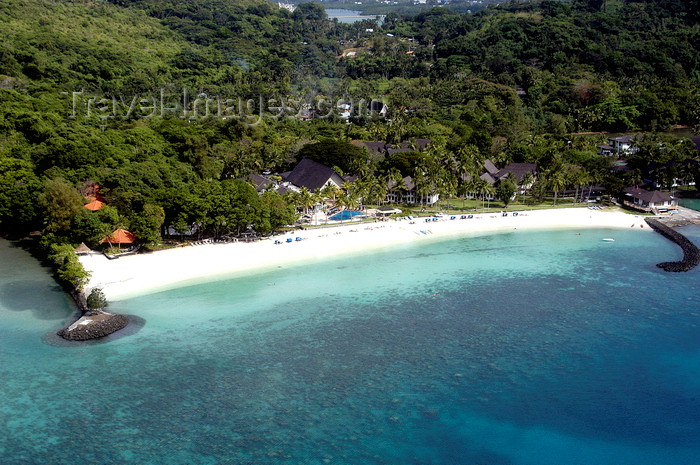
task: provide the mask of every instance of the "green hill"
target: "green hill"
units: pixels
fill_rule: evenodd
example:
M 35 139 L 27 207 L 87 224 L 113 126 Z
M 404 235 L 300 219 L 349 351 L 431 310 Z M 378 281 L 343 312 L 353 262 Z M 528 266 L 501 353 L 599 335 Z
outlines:
M 103 2 L 63 2 L 28 0 L 7 0 L 0 3 L 0 14 L 3 18 L 0 27 L 3 44 L 0 61 L 0 74 L 16 78 L 25 83 L 32 81 L 66 90 L 73 90 L 82 86 L 102 89 L 107 91 L 138 88 L 149 88 L 166 83 L 172 78 L 171 64 L 177 55 L 189 47 L 186 41 L 141 10 L 124 8 Z

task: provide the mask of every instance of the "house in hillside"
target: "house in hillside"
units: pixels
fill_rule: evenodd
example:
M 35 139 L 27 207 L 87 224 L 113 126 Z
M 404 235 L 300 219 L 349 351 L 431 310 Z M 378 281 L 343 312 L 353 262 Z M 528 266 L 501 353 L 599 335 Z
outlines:
M 94 212 L 99 210 L 105 206 L 105 203 L 101 201 L 94 198 L 90 199 L 88 197 L 88 203 L 84 205 L 84 208 Z
M 303 158 L 295 167 L 291 172 L 285 174 L 283 180 L 290 184 L 285 187 L 294 189 L 295 186 L 298 189 L 305 187 L 312 192 L 319 190 L 328 185 L 331 185 L 340 188 L 345 181 L 335 170 L 312 160 Z
M 184 227 L 186 228 L 179 229 L 172 225 L 167 226 L 165 230 L 166 235 L 172 237 L 180 236 L 181 237 L 192 237 L 198 234 L 201 225 L 198 223 L 193 223 Z
M 339 118 L 346 121 L 349 121 L 352 115 L 352 105 L 347 103 L 339 103 L 337 106 L 338 114 Z
M 376 100 L 371 100 L 368 106 L 368 109 L 371 115 L 376 115 L 381 118 L 385 118 L 388 113 L 388 106 L 384 103 L 380 101 Z
M 262 193 L 268 190 L 274 190 L 279 187 L 278 183 L 274 180 L 258 174 L 252 173 L 242 179 L 246 181 L 254 187 L 258 193 Z
M 637 187 L 629 187 L 624 190 L 624 195 L 623 204 L 635 209 L 656 214 L 662 214 L 671 212 L 677 210 L 677 200 L 669 194 L 657 190 L 651 191 Z
M 696 152 L 697 150 L 700 154 L 700 135 L 693 135 L 695 136 L 691 136 L 690 138 L 696 149 Z
M 314 109 L 312 108 L 310 104 L 304 104 L 298 112 L 296 116 L 300 121 L 309 121 L 315 118 L 316 116 Z
M 100 191 L 101 187 L 96 183 L 88 182 L 81 190 L 84 197 L 87 202 L 83 207 L 94 212 L 99 210 L 105 206 L 105 200 Z
M 439 199 L 439 194 L 435 193 L 420 195 L 413 180 L 410 176 L 407 176 L 402 179 L 401 183 L 397 183 L 393 180 L 388 182 L 388 191 L 386 199 L 389 203 L 400 204 L 419 205 L 417 204 L 428 205 L 434 205 Z
M 597 146 L 600 155 L 605 156 L 615 156 L 626 155 L 636 153 L 639 149 L 636 143 L 642 139 L 642 135 L 638 134 L 633 135 L 626 135 L 614 137 L 610 137 L 607 144 Z
M 355 140 L 351 142 L 353 145 L 360 146 L 365 146 L 369 151 L 371 158 L 380 161 L 393 154 L 403 152 L 416 152 L 424 150 L 432 143 L 431 139 L 423 138 L 416 138 L 416 139 L 404 141 L 398 144 L 392 144 L 384 142 L 364 141 Z
M 430 139 L 419 138 L 409 141 L 404 141 L 399 144 L 394 145 L 392 144 L 385 144 L 385 154 L 389 156 L 395 153 L 408 152 L 417 152 L 422 151 L 430 145 L 431 141 Z

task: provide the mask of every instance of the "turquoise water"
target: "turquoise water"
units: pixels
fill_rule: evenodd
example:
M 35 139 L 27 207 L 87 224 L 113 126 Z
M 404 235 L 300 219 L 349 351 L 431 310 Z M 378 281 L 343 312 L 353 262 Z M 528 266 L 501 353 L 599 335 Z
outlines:
M 678 274 L 665 273 L 654 266 L 657 262 L 680 258 L 680 249 L 656 234 L 635 230 L 520 232 L 407 246 L 356 257 L 322 261 L 238 279 L 198 285 L 116 302 L 110 309 L 143 317 L 146 324 L 135 334 L 101 344 L 65 346 L 47 335 L 69 320 L 72 310 L 45 272 L 21 252 L 0 241 L 0 420 L 5 427 L 0 439 L 2 464 L 63 464 L 86 463 L 153 464 L 370 464 L 664 465 L 695 464 L 700 453 L 700 319 L 699 270 Z M 700 227 L 685 227 L 683 232 L 700 244 Z
M 690 208 L 694 210 L 700 211 L 700 199 L 680 199 L 679 204 L 685 207 Z

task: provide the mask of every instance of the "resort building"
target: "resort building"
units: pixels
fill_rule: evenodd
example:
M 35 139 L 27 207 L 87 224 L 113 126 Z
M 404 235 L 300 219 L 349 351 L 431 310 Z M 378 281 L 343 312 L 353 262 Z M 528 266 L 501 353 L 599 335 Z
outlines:
M 365 146 L 374 157 L 376 159 L 382 159 L 395 153 L 406 152 L 416 152 L 421 151 L 428 147 L 431 143 L 431 139 L 423 138 L 419 138 L 409 141 L 403 141 L 398 144 L 392 144 L 384 142 L 352 141 L 351 144 L 358 146 Z
M 335 170 L 312 160 L 303 158 L 295 167 L 292 171 L 284 175 L 284 180 L 293 186 L 300 188 L 305 187 L 312 192 L 321 189 L 326 186 L 331 185 L 340 188 L 345 181 Z
M 385 207 L 381 207 L 377 208 L 374 212 L 374 215 L 378 217 L 385 218 L 390 216 L 393 214 L 399 214 L 403 211 L 397 208 L 396 208 L 384 206 Z
M 695 147 L 696 151 L 698 151 L 700 154 L 700 135 L 693 135 L 695 136 L 691 136 L 690 138 Z
M 492 177 L 497 175 L 499 171 L 500 171 L 490 159 L 486 159 L 484 163 L 484 169 L 486 170 L 484 174 L 488 174 Z M 495 183 L 495 180 L 493 177 L 494 181 Z
M 623 204 L 635 209 L 646 212 L 657 214 L 662 214 L 677 210 L 677 200 L 669 194 L 657 190 L 651 191 L 635 187 L 630 187 L 625 189 L 625 199 L 623 199 Z
M 515 179 L 519 194 L 523 194 L 532 187 L 536 178 L 537 170 L 537 165 L 532 163 L 511 163 L 496 173 L 495 177 L 499 182 L 512 174 Z
M 258 174 L 252 173 L 242 179 L 248 182 L 255 188 L 258 193 L 262 193 L 268 190 L 275 190 L 279 187 L 277 182 L 274 180 Z
M 108 244 L 112 246 L 116 245 L 120 247 L 123 245 L 131 245 L 137 242 L 137 236 L 129 231 L 121 228 L 116 230 L 111 234 L 105 237 L 101 242 L 103 244 Z
M 99 210 L 105 206 L 105 201 L 104 197 L 100 193 L 100 187 L 97 183 L 88 182 L 83 186 L 82 191 L 83 195 L 87 202 L 83 207 L 94 212 Z
M 636 146 L 637 142 L 641 140 L 642 135 L 624 135 L 622 136 L 608 138 L 608 144 L 597 146 L 600 155 L 605 156 L 617 156 L 635 153 L 640 149 Z
M 537 173 L 537 165 L 530 163 L 511 163 L 499 170 L 492 161 L 488 159 L 484 163 L 484 171 L 479 177 L 480 181 L 484 181 L 491 186 L 495 186 L 502 180 L 511 175 L 516 179 L 517 194 L 523 194 L 532 187 L 536 179 Z M 465 193 L 465 198 L 472 198 L 481 197 L 485 193 L 475 191 Z M 471 181 L 471 175 L 462 176 L 462 181 L 467 182 Z M 492 200 L 495 198 L 495 194 L 485 194 L 485 199 Z
M 92 199 L 88 199 L 89 201 L 88 203 L 84 205 L 84 209 L 85 208 L 91 211 L 97 211 L 104 207 L 105 204 L 101 201 L 94 198 Z
M 400 204 L 419 205 L 417 204 L 428 205 L 434 205 L 439 199 L 439 194 L 435 193 L 424 194 L 422 195 L 418 193 L 418 190 L 413 180 L 410 176 L 405 176 L 399 184 L 394 181 L 389 181 L 388 186 L 388 191 L 386 199 L 389 203 Z

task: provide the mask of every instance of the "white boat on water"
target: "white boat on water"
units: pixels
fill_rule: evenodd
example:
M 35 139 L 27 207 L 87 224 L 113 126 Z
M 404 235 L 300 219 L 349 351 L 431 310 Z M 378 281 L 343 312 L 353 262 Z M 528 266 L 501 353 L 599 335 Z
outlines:
M 616 240 L 613 238 L 604 238 L 601 240 L 609 242 L 613 242 Z

